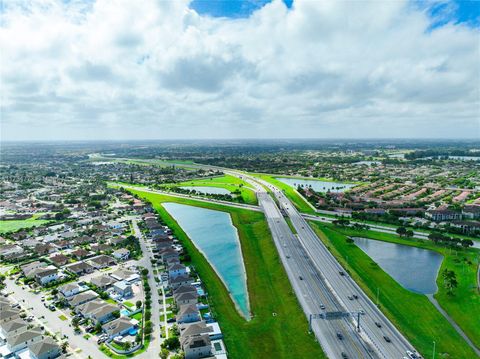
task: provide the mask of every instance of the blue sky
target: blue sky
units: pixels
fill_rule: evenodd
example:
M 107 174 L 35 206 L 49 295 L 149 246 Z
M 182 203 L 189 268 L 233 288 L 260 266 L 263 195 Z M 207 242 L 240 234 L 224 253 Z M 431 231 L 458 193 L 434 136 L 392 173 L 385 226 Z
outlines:
M 273 138 L 312 137 L 316 138 L 379 137 L 480 138 L 480 128 L 479 7 L 476 2 L 451 0 L 305 0 L 275 0 L 269 3 L 265 0 L 174 0 L 170 1 L 148 0 L 8 0 L 0 11 L 0 46 L 2 53 L 0 104 L 1 122 L 0 140 L 215 138 Z
M 462 23 L 474 27 L 480 27 L 480 0 L 469 1 L 465 0 L 436 0 L 432 1 L 418 0 L 412 2 L 415 6 L 425 10 L 432 18 L 432 29 L 439 27 L 449 22 L 452 22 L 457 24 Z M 242 18 L 249 17 L 251 14 L 272 0 L 193 0 L 190 6 L 200 14 L 216 17 Z M 291 8 L 294 0 L 283 0 L 287 7 Z

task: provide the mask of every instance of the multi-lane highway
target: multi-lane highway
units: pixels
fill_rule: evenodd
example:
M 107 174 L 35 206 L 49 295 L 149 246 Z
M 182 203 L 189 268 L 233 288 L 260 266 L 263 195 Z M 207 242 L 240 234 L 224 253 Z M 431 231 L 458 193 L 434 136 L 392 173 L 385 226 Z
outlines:
M 385 358 L 390 359 L 407 357 L 407 350 L 414 351 L 412 346 L 350 277 L 331 254 L 295 207 L 278 188 L 262 180 L 231 171 L 231 174 L 241 176 L 255 187 L 260 205 L 265 213 L 274 240 L 290 280 L 307 318 L 313 314 L 312 329 L 327 355 L 331 358 Z M 294 235 L 283 215 L 289 218 L 296 232 Z M 268 188 L 273 194 L 277 202 L 263 189 Z M 331 312 L 335 315 L 335 319 L 327 319 Z M 360 317 L 360 332 L 356 329 Z M 342 312 L 346 315 L 338 317 L 338 312 Z

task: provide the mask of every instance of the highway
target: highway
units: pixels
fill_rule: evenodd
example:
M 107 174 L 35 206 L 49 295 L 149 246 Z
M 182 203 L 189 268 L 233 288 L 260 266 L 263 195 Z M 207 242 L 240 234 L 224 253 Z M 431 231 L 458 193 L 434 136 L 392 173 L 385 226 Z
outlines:
M 311 227 L 280 190 L 271 184 L 253 177 L 229 171 L 230 173 L 243 178 L 255 187 L 260 205 L 265 213 L 274 241 L 293 288 L 308 319 L 312 313 L 317 319 L 312 319 L 312 329 L 326 354 L 331 358 L 365 358 L 383 358 L 387 359 L 404 358 L 407 350 L 414 351 L 414 348 L 349 276 L 323 244 Z M 333 312 L 356 313 L 342 318 L 332 319 L 325 319 L 325 312 Z M 282 214 L 280 207 L 290 220 L 297 233 L 293 234 Z M 272 191 L 278 203 L 266 192 L 265 187 Z M 360 333 L 356 330 L 358 317 L 360 317 Z M 341 333 L 342 341 L 338 338 L 337 333 Z M 359 315 L 360 310 L 364 313 Z

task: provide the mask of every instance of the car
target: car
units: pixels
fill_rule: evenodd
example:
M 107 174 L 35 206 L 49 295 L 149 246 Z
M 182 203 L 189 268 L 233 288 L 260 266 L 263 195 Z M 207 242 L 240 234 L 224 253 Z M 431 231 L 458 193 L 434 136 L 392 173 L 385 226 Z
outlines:
M 358 295 L 354 294 L 352 295 L 354 299 L 358 299 Z
M 406 352 L 409 358 L 412 359 L 417 359 L 420 357 L 417 354 L 411 351 L 407 350 L 407 352 Z
M 382 324 L 378 322 L 375 322 L 375 325 L 379 328 L 383 327 L 382 326 Z
M 359 310 L 359 312 L 361 315 L 365 315 L 365 311 L 362 309 L 363 310 Z
M 342 352 L 341 355 L 343 359 L 348 359 L 348 355 L 344 352 Z
M 343 271 L 339 271 L 339 273 L 341 276 L 345 276 L 345 273 Z
M 343 338 L 343 334 L 341 332 L 337 332 L 336 335 L 339 340 L 342 340 Z
M 325 307 L 322 303 L 320 306 L 320 309 L 325 310 Z
M 298 279 L 303 280 L 303 277 L 301 276 L 298 277 L 300 278 Z
M 353 300 L 353 297 L 352 296 L 348 296 L 348 297 L 349 300 Z
M 391 342 L 391 339 L 387 336 L 383 336 L 384 340 L 389 343 Z
M 104 343 L 107 339 L 103 337 L 104 338 L 100 337 L 97 341 L 97 345 L 98 344 Z
M 286 255 L 286 258 L 289 259 L 291 257 L 288 255 Z
M 85 329 L 86 332 L 89 333 L 93 332 L 95 329 L 95 327 L 91 326 L 87 326 Z
M 51 305 L 48 306 L 48 307 L 51 311 L 55 311 L 56 309 L 56 307 L 55 306 L 51 304 Z

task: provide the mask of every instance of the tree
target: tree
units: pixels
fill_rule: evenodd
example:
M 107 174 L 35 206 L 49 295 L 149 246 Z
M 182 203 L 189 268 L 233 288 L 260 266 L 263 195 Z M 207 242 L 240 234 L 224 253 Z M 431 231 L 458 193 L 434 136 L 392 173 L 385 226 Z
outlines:
M 162 348 L 160 353 L 159 355 L 161 359 L 167 359 L 169 354 L 170 354 L 169 350 L 165 348 Z
M 163 348 L 165 348 L 171 351 L 180 348 L 180 343 L 178 337 L 170 337 L 166 339 L 165 339 L 161 346 Z
M 121 311 L 117 310 L 113 312 L 112 311 L 112 316 L 115 318 L 119 318 L 120 316 L 120 312 Z
M 72 323 L 73 327 L 78 327 L 80 319 L 78 317 L 75 317 L 72 319 Z
M 142 301 L 141 300 L 137 300 L 136 303 L 136 308 L 139 309 L 140 309 L 142 305 Z
M 403 227 L 399 227 L 396 229 L 396 233 L 401 237 L 405 236 L 407 232 L 406 228 L 402 226 Z
M 407 238 L 408 237 L 413 237 L 414 233 L 412 230 L 408 229 L 405 234 Z
M 453 294 L 453 290 L 458 287 L 458 280 L 457 282 L 455 271 L 446 269 L 442 272 L 442 276 L 444 281 L 444 285 L 446 289 L 448 294 L 451 295 Z
M 95 332 L 97 333 L 101 333 L 102 331 L 102 325 L 98 322 L 95 326 Z
M 351 237 L 347 237 L 346 240 L 347 243 L 349 244 L 354 243 L 354 241 Z
M 474 242 L 471 240 L 469 239 L 465 239 L 461 241 L 461 243 L 462 247 L 467 248 L 474 245 Z
M 131 343 L 130 341 L 126 341 L 124 344 L 124 347 L 127 352 L 131 347 Z
M 61 349 L 63 353 L 66 353 L 68 345 L 69 345 L 67 341 L 64 341 L 61 345 Z

